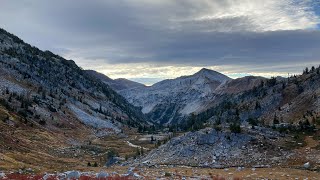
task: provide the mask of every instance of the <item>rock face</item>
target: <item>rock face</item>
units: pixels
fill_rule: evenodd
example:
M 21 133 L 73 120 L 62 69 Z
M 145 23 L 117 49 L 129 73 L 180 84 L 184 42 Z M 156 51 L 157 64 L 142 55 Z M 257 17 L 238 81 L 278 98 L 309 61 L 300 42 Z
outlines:
M 259 167 L 263 166 L 272 165 L 285 162 L 287 152 L 283 152 L 278 150 L 275 144 L 268 140 L 271 136 L 274 138 L 278 136 L 278 132 L 269 132 L 268 137 L 266 133 L 261 134 L 258 130 L 254 131 L 249 134 L 238 134 L 227 132 L 219 132 L 213 129 L 205 129 L 200 131 L 187 133 L 179 137 L 174 138 L 167 143 L 154 150 L 140 161 L 146 164 L 150 165 L 163 164 L 202 166 L 216 167 L 220 168 L 234 166 L 255 166 Z

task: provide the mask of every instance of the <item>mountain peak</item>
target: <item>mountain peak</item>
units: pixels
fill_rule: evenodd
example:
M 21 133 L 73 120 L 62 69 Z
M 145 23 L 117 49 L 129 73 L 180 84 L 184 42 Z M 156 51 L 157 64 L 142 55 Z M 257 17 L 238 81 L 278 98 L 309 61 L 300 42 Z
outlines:
M 197 76 L 204 77 L 214 80 L 216 80 L 222 82 L 232 79 L 227 76 L 223 74 L 213 70 L 205 68 L 202 68 L 202 69 L 193 75 Z
M 217 71 L 206 68 L 202 68 L 201 70 L 194 74 L 209 74 L 207 73 L 212 74 L 222 74 L 218 72 Z
M 212 71 L 217 72 L 215 71 L 207 68 L 203 68 L 198 72 L 208 72 Z

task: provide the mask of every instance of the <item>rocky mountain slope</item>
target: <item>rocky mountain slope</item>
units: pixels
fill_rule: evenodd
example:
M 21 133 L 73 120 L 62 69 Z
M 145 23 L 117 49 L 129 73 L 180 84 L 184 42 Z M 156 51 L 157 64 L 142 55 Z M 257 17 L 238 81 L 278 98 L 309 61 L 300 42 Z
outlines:
M 189 119 L 189 123 L 185 123 L 188 128 L 196 124 L 201 126 L 208 123 L 213 124 L 216 122 L 230 123 L 245 124 L 249 123 L 254 124 L 260 124 L 266 126 L 298 126 L 302 127 L 312 125 L 316 123 L 320 117 L 320 67 L 316 68 L 312 67 L 310 70 L 306 69 L 302 75 L 296 76 L 292 76 L 289 78 L 277 78 L 265 79 L 261 81 L 256 81 L 257 85 L 254 87 L 245 91 L 232 94 L 225 93 L 214 100 L 216 101 L 211 103 L 212 107 L 205 111 Z
M 70 120 L 72 118 L 92 127 L 100 129 L 108 129 L 119 132 L 119 127 L 126 125 L 134 126 L 145 122 L 144 116 L 139 109 L 130 104 L 107 85 L 79 68 L 72 60 L 67 60 L 48 51 L 42 51 L 24 42 L 20 39 L 4 30 L 0 29 L 0 88 L 2 105 L 6 107 L 11 112 L 17 113 L 32 123 L 44 123 L 48 125 L 56 127 L 63 126 L 67 123 L 64 119 Z
M 0 28 L 0 169 L 5 170 L 32 169 L 29 171 L 43 171 L 61 169 L 67 169 L 74 167 L 86 168 L 88 161 L 99 166 L 103 166 L 107 159 L 106 154 L 112 149 L 116 149 L 122 156 L 134 154 L 136 149 L 129 146 L 124 140 L 130 132 L 136 132 L 131 128 L 149 124 L 140 109 L 131 105 L 127 101 L 99 79 L 89 74 L 77 66 L 74 61 L 65 59 L 48 51 L 42 51 Z

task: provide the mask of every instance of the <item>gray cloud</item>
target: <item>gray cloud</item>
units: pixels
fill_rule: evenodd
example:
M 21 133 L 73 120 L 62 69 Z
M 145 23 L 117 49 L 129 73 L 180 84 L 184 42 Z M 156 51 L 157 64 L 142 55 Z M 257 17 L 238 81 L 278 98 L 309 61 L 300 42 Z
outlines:
M 101 69 L 111 65 L 130 63 L 143 63 L 163 65 L 210 66 L 242 66 L 244 71 L 250 71 L 265 66 L 273 67 L 277 65 L 283 68 L 278 70 L 291 70 L 292 63 L 304 65 L 319 62 L 320 32 L 317 28 L 319 18 L 314 11 L 316 1 L 290 0 L 271 0 L 267 1 L 261 0 L 252 1 L 248 0 L 181 0 L 125 0 L 105 1 L 93 0 L 89 1 L 83 0 L 72 1 L 58 0 L 54 1 L 32 0 L 1 0 L 0 21 L 4 28 L 26 40 L 26 41 L 43 49 L 48 49 L 74 60 L 81 65 L 91 64 L 91 68 Z

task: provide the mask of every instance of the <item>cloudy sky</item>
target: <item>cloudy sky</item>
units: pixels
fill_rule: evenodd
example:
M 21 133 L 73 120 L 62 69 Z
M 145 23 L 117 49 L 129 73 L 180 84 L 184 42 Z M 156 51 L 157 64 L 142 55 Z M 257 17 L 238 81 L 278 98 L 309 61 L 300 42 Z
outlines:
M 84 69 L 93 69 L 103 73 L 112 78 L 124 77 L 148 84 L 167 78 L 171 78 L 194 73 L 203 67 L 217 70 L 234 78 L 247 75 L 274 76 L 300 73 L 305 66 L 320 65 L 320 0 L 103 0 L 0 0 L 0 26 L 10 32 L 20 37 L 27 42 L 44 50 L 49 50 L 75 62 Z

